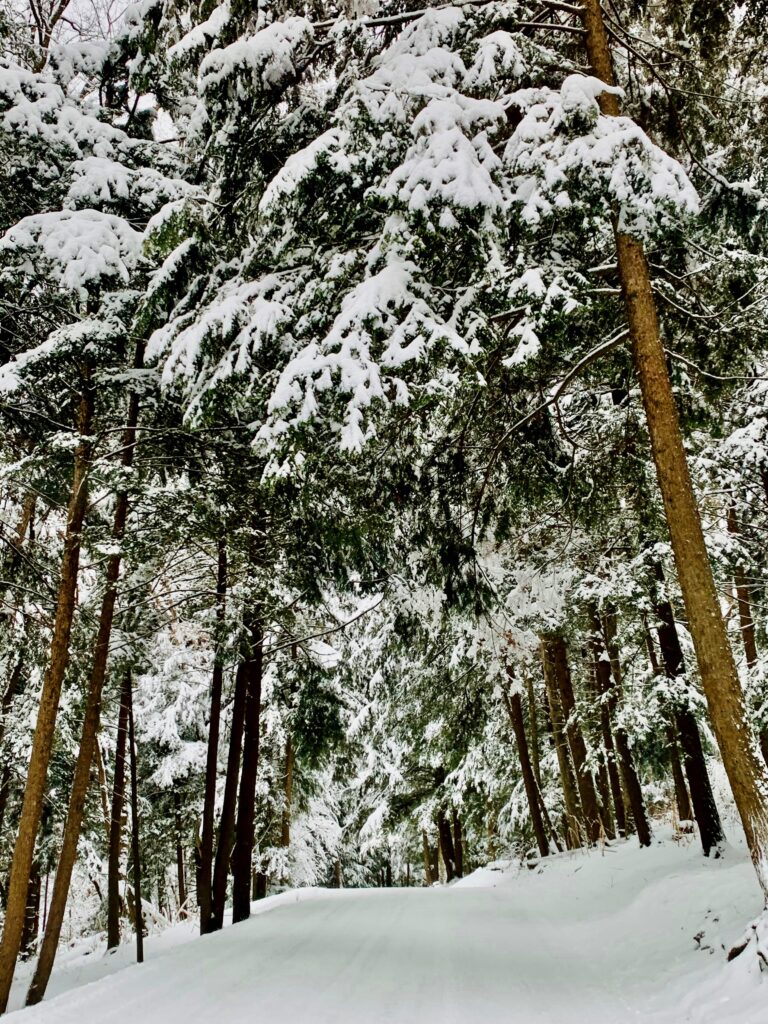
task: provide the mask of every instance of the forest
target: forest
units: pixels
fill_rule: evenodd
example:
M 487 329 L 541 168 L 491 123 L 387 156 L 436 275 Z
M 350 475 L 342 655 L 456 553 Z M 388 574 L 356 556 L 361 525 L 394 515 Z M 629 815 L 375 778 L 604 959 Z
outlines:
M 617 1019 L 762 1024 L 768 1014 L 768 594 L 768 4 L 763 0 L 453 0 L 0 0 L 0 1014 L 25 1006 L 28 1023 L 190 1020 L 453 1024 L 615 1024 Z

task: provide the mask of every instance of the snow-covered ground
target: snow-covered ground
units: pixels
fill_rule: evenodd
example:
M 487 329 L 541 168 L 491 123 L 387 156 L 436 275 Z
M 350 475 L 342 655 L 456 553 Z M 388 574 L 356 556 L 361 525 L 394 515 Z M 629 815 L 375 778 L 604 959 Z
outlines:
M 19 1024 L 106 1024 L 130 1021 L 147 1024 L 271 1021 L 280 1024 L 611 1024 L 645 1020 L 659 1024 L 764 1024 L 768 1019 L 768 977 L 761 978 L 756 959 L 745 954 L 728 966 L 724 954 L 761 906 L 759 890 L 742 848 L 731 848 L 721 861 L 704 861 L 695 845 L 673 842 L 667 829 L 650 850 L 638 850 L 633 842 L 601 850 L 560 855 L 534 871 L 503 864 L 481 870 L 450 888 L 329 891 L 300 889 L 255 904 L 258 914 L 247 922 L 194 942 L 192 925 L 181 925 L 149 940 L 146 964 L 127 967 L 133 949 L 127 946 L 108 958 L 99 951 L 65 955 L 53 979 L 49 1001 L 19 1016 Z

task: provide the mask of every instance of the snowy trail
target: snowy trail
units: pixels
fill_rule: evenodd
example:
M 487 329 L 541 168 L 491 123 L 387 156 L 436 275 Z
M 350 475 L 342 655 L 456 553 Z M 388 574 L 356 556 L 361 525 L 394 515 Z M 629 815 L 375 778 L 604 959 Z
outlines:
M 737 975 L 722 964 L 721 931 L 734 938 L 755 908 L 756 886 L 742 857 L 735 855 L 727 863 L 709 864 L 694 852 L 665 844 L 641 853 L 628 845 L 619 850 L 560 858 L 538 875 L 483 871 L 454 888 L 341 891 L 309 890 L 276 898 L 273 909 L 235 927 L 173 949 L 137 968 L 126 969 L 23 1013 L 19 1024 L 148 1024 L 270 1021 L 275 1024 L 580 1024 L 614 1024 L 618 1021 L 737 1021 L 741 1024 L 764 1024 L 768 1017 L 758 979 L 739 975 L 738 1007 L 728 994 Z M 703 926 L 718 955 L 700 951 L 692 938 Z M 707 998 L 692 997 L 698 986 Z M 748 1012 L 754 995 L 755 1017 Z

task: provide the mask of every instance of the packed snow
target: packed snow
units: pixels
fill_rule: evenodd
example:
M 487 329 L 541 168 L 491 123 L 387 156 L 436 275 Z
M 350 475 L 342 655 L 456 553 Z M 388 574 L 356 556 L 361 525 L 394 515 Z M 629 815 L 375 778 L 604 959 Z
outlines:
M 395 1024 L 585 1024 L 614 1024 L 618 1019 L 666 1024 L 765 1024 L 766 989 L 754 956 L 747 954 L 727 965 L 726 952 L 761 905 L 757 882 L 742 846 L 730 847 L 722 860 L 704 860 L 693 836 L 673 836 L 669 828 L 659 831 L 652 849 L 640 850 L 633 841 L 599 849 L 563 854 L 530 868 L 517 862 L 496 862 L 450 887 L 349 890 L 302 889 L 286 892 L 255 904 L 252 920 L 194 942 L 194 927 L 186 922 L 150 939 L 146 964 L 125 969 L 133 947 L 126 945 L 110 956 L 91 946 L 86 952 L 69 951 L 53 976 L 49 1000 L 18 1018 L 26 1024 L 97 1024 L 138 1019 L 143 1023 L 271 1020 L 305 1024 L 388 1022 Z M 17 981 L 14 1005 L 19 1006 L 30 965 Z

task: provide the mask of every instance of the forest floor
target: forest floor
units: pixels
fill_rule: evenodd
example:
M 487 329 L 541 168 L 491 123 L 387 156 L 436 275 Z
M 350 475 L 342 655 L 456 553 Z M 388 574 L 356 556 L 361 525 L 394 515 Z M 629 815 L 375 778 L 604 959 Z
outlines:
M 130 968 L 131 945 L 108 957 L 98 948 L 68 950 L 54 975 L 48 1002 L 21 1013 L 18 1024 L 149 1024 L 271 1021 L 280 1024 L 607 1024 L 647 1021 L 657 1024 L 764 1024 L 768 1019 L 768 977 L 761 978 L 755 957 L 746 952 L 729 966 L 724 955 L 761 907 L 758 888 L 741 843 L 730 846 L 722 860 L 705 861 L 693 840 L 674 841 L 669 828 L 658 828 L 653 848 L 640 851 L 633 840 L 600 850 L 559 855 L 535 870 L 499 862 L 449 887 L 365 890 L 296 890 L 259 902 L 250 921 L 193 942 L 194 928 L 185 923 L 149 940 L 147 963 Z M 16 1006 L 22 999 L 22 985 L 17 986 Z

